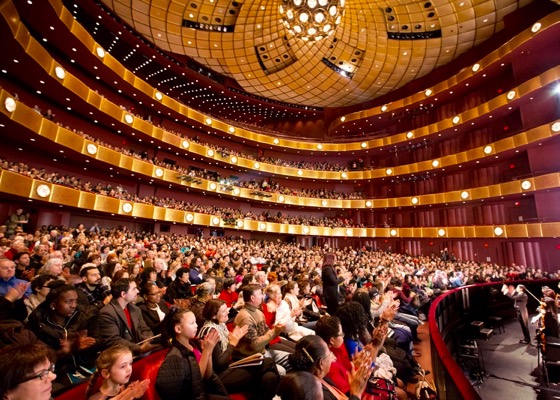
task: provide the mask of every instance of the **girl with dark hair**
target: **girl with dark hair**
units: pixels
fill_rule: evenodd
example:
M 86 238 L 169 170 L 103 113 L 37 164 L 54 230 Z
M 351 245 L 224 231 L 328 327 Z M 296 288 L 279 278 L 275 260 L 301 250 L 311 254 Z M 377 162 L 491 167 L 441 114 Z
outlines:
M 63 372 L 58 374 L 57 381 L 64 383 L 69 383 L 84 376 L 94 364 L 96 357 L 98 332 L 95 315 L 91 313 L 95 308 L 84 308 L 78 304 L 78 295 L 74 286 L 63 284 L 51 289 L 44 302 L 39 305 L 29 316 L 28 328 L 34 332 L 40 340 L 55 350 L 58 358 L 57 365 L 57 370 Z
M 323 398 L 329 400 L 359 399 L 364 391 L 368 378 L 372 371 L 372 362 L 375 356 L 369 352 L 364 352 L 363 357 L 355 358 L 356 370 L 351 372 L 350 379 L 349 397 L 334 386 L 333 382 L 327 378 L 331 365 L 336 359 L 334 355 L 329 349 L 327 345 L 319 336 L 314 335 L 310 335 L 303 338 L 296 343 L 296 350 L 289 358 L 290 363 L 294 371 L 304 371 L 310 373 L 321 382 Z
M 258 399 L 271 399 L 275 394 L 279 379 L 279 375 L 274 360 L 265 357 L 260 365 L 247 367 L 229 368 L 233 352 L 239 341 L 248 332 L 248 325 L 235 327 L 232 332 L 229 332 L 225 323 L 228 319 L 228 306 L 222 299 L 211 299 L 206 304 L 203 310 L 203 317 L 206 321 L 200 331 L 202 337 L 216 331 L 219 335 L 219 340 L 212 353 L 212 366 L 229 393 L 241 392 L 252 387 L 258 387 L 256 393 Z
M 343 332 L 344 332 L 344 341 L 348 354 L 352 355 L 362 350 L 366 344 L 370 342 L 371 336 L 368 330 L 368 319 L 361 304 L 353 301 L 341 305 L 337 311 L 336 315 L 340 320 Z
M 56 378 L 54 365 L 55 363 L 55 355 L 53 350 L 41 344 L 14 345 L 8 346 L 0 350 L 0 398 L 4 400 L 47 400 L 51 399 L 52 381 Z
M 162 333 L 164 337 L 164 343 L 170 343 L 171 347 L 158 372 L 156 380 L 156 390 L 162 400 L 168 400 L 185 399 L 189 400 L 218 399 L 227 399 L 227 391 L 218 377 L 213 371 L 212 354 L 214 348 L 220 339 L 219 333 L 213 329 L 203 340 L 202 351 L 198 342 L 194 340 L 198 329 L 195 316 L 190 310 L 173 308 L 164 321 L 164 329 Z

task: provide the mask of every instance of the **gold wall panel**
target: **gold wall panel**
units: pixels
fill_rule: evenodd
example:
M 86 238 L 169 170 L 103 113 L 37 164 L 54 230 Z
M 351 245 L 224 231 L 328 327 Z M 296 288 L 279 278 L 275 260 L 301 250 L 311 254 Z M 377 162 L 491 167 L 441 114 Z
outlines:
M 399 228 L 398 231 L 398 236 L 401 237 L 414 237 L 414 228 Z
M 506 227 L 505 231 L 507 235 L 508 238 L 524 238 L 529 237 L 528 232 L 528 225 L 526 224 L 515 224 L 513 225 L 506 225 Z
M 465 228 L 462 226 L 451 226 L 444 230 L 448 233 L 444 236 L 451 237 L 465 237 Z
M 95 209 L 96 199 L 97 195 L 96 194 L 82 191 L 80 191 L 80 195 L 78 203 L 78 207 L 89 210 Z
M 494 227 L 492 226 L 476 226 L 475 231 L 476 237 L 494 237 L 494 230 L 493 232 Z
M 86 102 L 91 105 L 97 109 L 101 109 L 102 101 L 103 103 L 103 98 L 93 91 L 90 90 L 87 97 Z
M 153 219 L 154 211 L 154 206 L 152 205 L 140 203 L 133 203 L 133 208 L 131 214 L 133 216 L 142 218 Z
M 165 220 L 165 221 L 172 222 L 177 222 L 182 223 L 184 220 L 184 211 L 176 209 L 174 209 L 168 208 L 170 209 L 166 209 Z
M 35 132 L 39 132 L 42 122 L 43 117 L 32 109 L 32 108 L 25 106 L 22 102 L 16 101 L 17 107 L 15 111 L 11 115 L 11 119 L 19 124 L 27 127 Z M 3 104 L 2 105 L 2 110 L 5 111 Z M 10 116 L 10 114 L 6 112 L 6 115 Z
M 480 187 L 474 188 L 469 189 L 469 190 L 471 194 L 470 198 L 475 199 L 479 199 L 486 198 L 492 196 L 497 196 L 501 194 L 499 190 L 498 189 L 496 194 L 492 194 L 490 193 L 490 189 L 489 185 L 484 187 Z M 492 186 L 493 189 L 496 186 Z
M 117 165 L 124 169 L 133 170 L 133 166 L 135 161 L 140 161 L 130 156 L 119 154 L 119 161 Z M 151 173 L 151 168 L 150 171 Z
M 94 209 L 98 211 L 101 211 L 113 214 L 117 214 L 120 213 L 120 200 L 116 198 L 109 197 L 107 196 L 97 195 L 95 204 Z
M 176 147 L 181 147 L 180 139 L 176 136 L 178 135 L 171 134 L 158 127 L 154 126 L 152 126 L 151 135 L 154 139 L 164 141 L 162 142 L 168 143 Z
M 43 122 L 42 123 L 39 132 L 38 130 L 38 134 L 52 141 L 56 141 L 57 136 L 59 135 L 59 131 L 65 128 L 63 128 L 52 122 L 48 120 L 43 118 Z
M 155 176 L 155 168 L 153 164 L 143 161 L 134 157 L 124 156 L 121 158 L 125 158 L 131 159 L 132 163 L 131 167 L 130 169 L 135 172 L 140 173 L 146 176 Z M 123 166 L 124 162 L 121 162 L 121 166 Z M 127 162 L 128 164 L 128 159 Z
M 58 134 L 56 140 L 57 143 L 69 148 L 77 152 L 82 152 L 84 145 L 85 140 L 80 136 L 66 129 L 59 129 Z
M 63 86 L 67 88 L 73 92 L 86 102 L 89 96 L 90 90 L 81 80 L 71 74 L 67 71 L 65 77 L 63 81 Z M 52 76 L 55 76 L 53 70 Z
M 527 224 L 527 231 L 528 237 L 542 237 L 543 235 L 542 224 Z
M 542 237 L 551 237 L 555 238 L 560 237 L 560 223 L 558 222 L 554 222 L 550 223 L 546 223 L 540 224 L 541 227 Z
M 534 186 L 535 190 L 540 190 L 560 187 L 560 174 L 546 174 L 548 175 L 537 176 L 533 177 Z
M 52 185 L 52 189 L 51 194 L 50 201 L 54 203 L 67 205 L 74 207 L 78 207 L 80 202 L 80 190 L 75 189 L 68 187 L 57 185 Z
M 0 191 L 24 197 L 29 197 L 30 195 L 34 198 L 37 198 L 32 195 L 37 196 L 35 190 L 34 186 L 35 182 L 32 178 L 28 177 L 9 171 L 5 170 L 1 170 Z
M 477 199 L 482 198 L 493 197 L 497 197 L 505 194 L 503 184 L 499 184 L 497 185 L 492 185 L 485 187 L 472 189 L 472 197 Z M 509 188 L 509 193 L 519 193 L 520 189 L 520 184 L 515 185 L 515 182 L 508 182 Z M 477 196 L 483 192 L 487 194 L 484 196 Z M 475 198 L 475 191 L 477 195 Z M 517 187 L 517 192 L 516 190 Z
M 98 146 L 97 159 L 101 161 L 103 161 L 111 165 L 113 165 L 118 166 L 121 158 L 121 154 L 113 150 L 106 147 L 100 146 Z
M 519 181 L 513 181 L 511 182 L 506 182 L 501 184 L 500 186 L 502 195 L 507 195 L 516 194 L 520 192 L 520 188 L 521 182 Z
M 158 220 L 165 221 L 166 212 L 166 208 L 158 206 L 154 206 L 153 209 L 153 214 L 152 218 L 155 220 Z
M 467 238 L 476 238 L 476 227 L 474 226 L 465 226 L 463 227 L 464 237 Z

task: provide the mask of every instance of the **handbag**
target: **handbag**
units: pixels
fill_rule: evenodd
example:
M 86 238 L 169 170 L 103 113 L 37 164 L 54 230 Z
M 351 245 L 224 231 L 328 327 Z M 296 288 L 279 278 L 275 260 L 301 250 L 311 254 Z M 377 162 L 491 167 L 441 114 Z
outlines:
M 372 375 L 367 382 L 365 390 L 361 398 L 363 400 L 396 400 L 397 396 L 393 382 L 384 378 L 376 377 Z

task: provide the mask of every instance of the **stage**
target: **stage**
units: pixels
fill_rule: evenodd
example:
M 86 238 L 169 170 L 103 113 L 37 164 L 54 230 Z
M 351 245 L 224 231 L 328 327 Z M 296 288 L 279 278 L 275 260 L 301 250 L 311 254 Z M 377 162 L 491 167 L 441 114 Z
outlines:
M 539 357 L 536 337 L 530 345 L 518 343 L 523 337 L 517 318 L 505 321 L 505 333 L 496 333 L 488 340 L 477 340 L 481 369 L 486 372 L 479 375 L 464 371 L 467 377 L 484 400 L 494 400 L 498 399 L 509 400 L 513 399 L 526 400 L 536 399 L 537 400 L 560 399 L 560 385 L 551 383 L 547 388 L 543 371 L 539 364 Z M 536 330 L 535 325 L 530 325 L 530 330 L 533 335 Z

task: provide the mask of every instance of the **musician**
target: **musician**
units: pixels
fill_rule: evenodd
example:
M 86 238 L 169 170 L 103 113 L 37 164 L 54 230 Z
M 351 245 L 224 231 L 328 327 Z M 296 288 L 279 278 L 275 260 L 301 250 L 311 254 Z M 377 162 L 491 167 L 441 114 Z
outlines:
M 542 304 L 543 319 L 545 336 L 560 337 L 559 327 L 558 312 L 558 306 L 556 293 L 551 289 L 546 286 L 542 288 L 543 297 L 544 296 Z
M 507 296 L 514 300 L 514 305 L 522 331 L 524 338 L 518 342 L 524 344 L 528 344 L 531 342 L 531 338 L 528 326 L 529 320 L 527 306 L 528 297 L 526 293 L 525 294 L 526 289 L 524 285 L 520 284 L 514 289 L 513 285 L 508 286 L 504 284 L 502 287 L 502 293 Z

